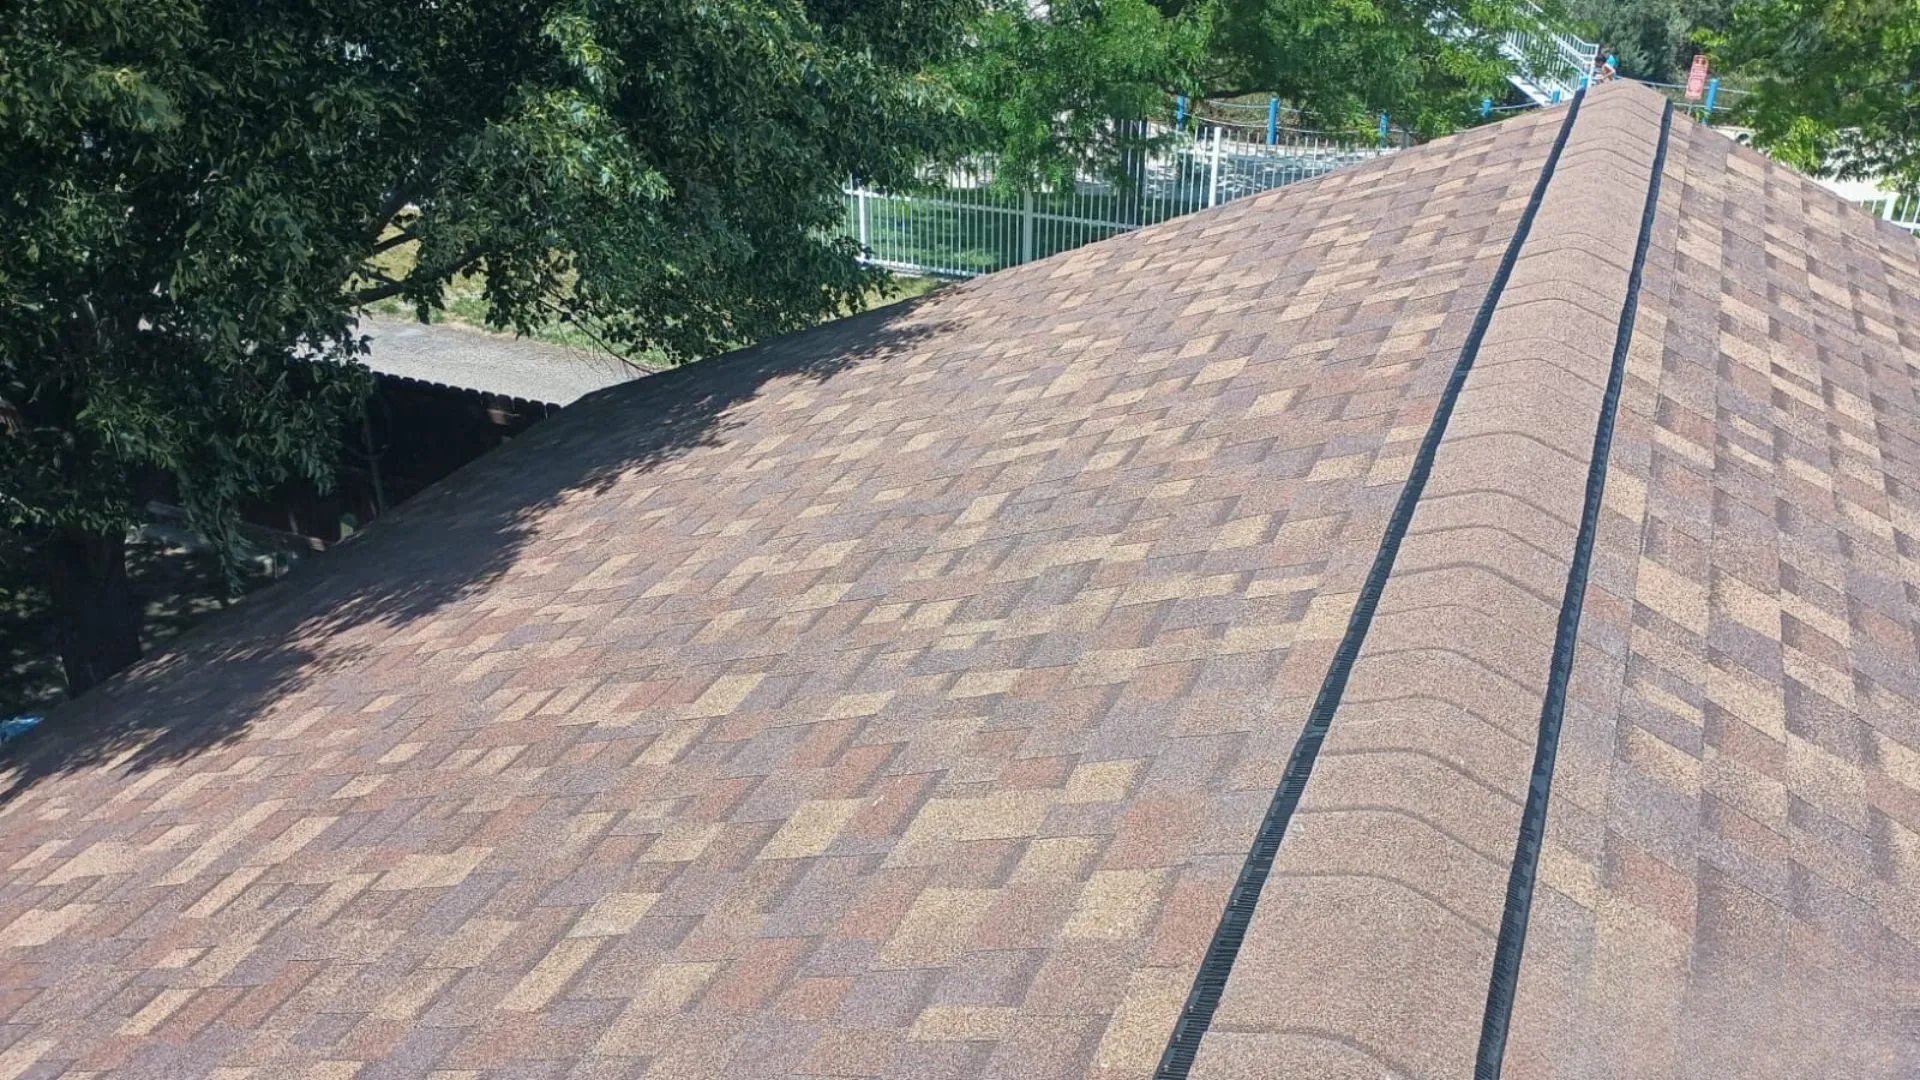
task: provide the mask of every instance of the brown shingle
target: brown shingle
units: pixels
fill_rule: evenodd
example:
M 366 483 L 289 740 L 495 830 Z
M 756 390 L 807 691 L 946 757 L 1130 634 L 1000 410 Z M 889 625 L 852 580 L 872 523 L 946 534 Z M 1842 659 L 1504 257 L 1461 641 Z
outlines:
M 117 1075 L 473 1075 L 1145 1078 L 1154 1072 L 1474 320 L 1565 113 L 1551 110 L 591 397 L 430 491 L 309 572 L 56 716 L 0 806 L 0 1075 L 110 1068 Z M 1914 374 L 1916 245 L 1684 119 L 1674 125 L 1611 456 L 1506 1063 L 1511 1076 L 1907 1075 L 1918 1063 L 1908 1014 L 1920 986 L 1920 442 Z M 1486 336 L 1193 1076 L 1461 1076 L 1472 1070 L 1555 631 L 1661 112 L 1645 91 L 1610 87 L 1587 98 Z
M 1595 95 L 1578 117 L 1434 459 L 1431 473 L 1312 775 L 1280 850 L 1214 1025 L 1217 1030 L 1291 1035 L 1289 1054 L 1316 1038 L 1344 1046 L 1399 1074 L 1455 1076 L 1474 1058 L 1551 655 L 1567 562 L 1572 558 L 1593 439 L 1658 131 L 1658 103 L 1639 95 Z M 1195 1076 L 1228 1075 L 1234 1067 L 1206 1065 Z
M 1913 239 L 1853 211 L 1817 187 L 1710 131 L 1677 125 L 1609 475 L 1611 514 L 1595 559 L 1616 569 L 1595 581 L 1584 623 L 1548 841 L 1561 877 L 1537 893 L 1507 1067 L 1513 1076 L 1912 1075 L 1920 1055 L 1909 1017 L 1920 990 L 1920 892 L 1897 872 L 1908 826 L 1875 827 L 1909 805 L 1869 746 L 1916 746 L 1920 658 L 1913 645 L 1920 566 L 1900 546 L 1920 523 L 1912 487 L 1917 404 L 1911 351 L 1920 258 Z M 1871 623 L 1893 648 L 1884 652 L 1853 629 Z M 1869 709 L 1859 694 L 1870 685 L 1883 705 Z

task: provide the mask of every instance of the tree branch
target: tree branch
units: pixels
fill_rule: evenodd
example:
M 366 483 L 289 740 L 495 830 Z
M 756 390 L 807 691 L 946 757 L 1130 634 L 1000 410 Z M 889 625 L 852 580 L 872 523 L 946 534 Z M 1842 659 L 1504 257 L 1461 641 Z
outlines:
M 395 216 L 411 202 L 415 191 L 415 176 L 411 174 L 396 185 L 376 211 L 369 233 L 369 242 L 377 242 Z M 419 171 L 417 165 L 414 174 Z
M 471 248 L 464 252 L 450 264 L 429 274 L 422 274 L 417 270 L 401 280 L 390 280 L 379 286 L 354 292 L 347 297 L 347 305 L 357 307 L 401 294 L 409 288 L 410 283 L 417 279 L 432 280 L 445 280 L 457 275 L 478 261 L 488 253 L 484 248 Z
M 410 230 L 403 230 L 375 244 L 368 253 L 369 256 L 378 255 L 391 249 L 419 239 L 419 234 Z
M 641 373 L 650 374 L 658 369 L 642 363 L 611 343 L 584 323 L 568 317 L 565 321 L 579 331 L 602 350 L 620 362 Z M 557 316 L 568 315 L 560 305 L 548 298 L 542 298 L 540 302 L 549 312 Z
M 1210 99 L 1229 99 L 1252 95 L 1260 92 L 1255 88 L 1226 88 L 1222 89 L 1208 89 L 1193 97 L 1192 100 L 1203 102 Z
M 446 156 L 445 147 L 422 156 L 395 185 L 377 209 L 368 234 L 369 242 L 377 242 L 395 217 L 420 193 L 430 174 Z
M 395 296 L 406 290 L 407 285 L 406 281 L 397 281 L 373 288 L 361 290 L 350 295 L 347 299 L 349 306 L 357 307 Z

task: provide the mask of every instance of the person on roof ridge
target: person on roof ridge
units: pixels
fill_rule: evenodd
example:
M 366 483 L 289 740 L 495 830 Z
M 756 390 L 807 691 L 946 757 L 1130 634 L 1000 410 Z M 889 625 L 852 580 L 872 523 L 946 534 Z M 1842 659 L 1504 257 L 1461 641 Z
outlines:
M 1618 68 L 1617 57 L 1604 46 L 1596 50 L 1596 60 L 1591 79 L 1592 83 L 1603 83 L 1612 81 L 1618 77 Z

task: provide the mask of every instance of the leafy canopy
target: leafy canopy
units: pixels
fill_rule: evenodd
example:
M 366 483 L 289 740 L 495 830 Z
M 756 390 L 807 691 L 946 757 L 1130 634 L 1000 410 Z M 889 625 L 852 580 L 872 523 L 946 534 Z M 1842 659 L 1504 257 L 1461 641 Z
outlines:
M 931 157 L 991 147 L 1012 175 L 1033 181 L 1115 162 L 1131 128 L 1109 122 L 1164 114 L 1170 94 L 1275 93 L 1322 125 L 1368 127 L 1379 111 L 1424 134 L 1451 129 L 1505 87 L 1496 35 L 1531 18 L 1522 0 L 862 0 L 36 0 L 0 26 L 0 526 L 110 531 L 133 519 L 142 478 L 169 475 L 199 523 L 220 538 L 239 501 L 293 475 L 325 484 L 339 427 L 365 392 L 352 316 L 365 303 L 399 300 L 426 313 L 458 274 L 483 278 L 490 322 L 522 330 L 558 320 L 587 324 L 618 347 L 688 357 L 802 325 L 848 305 L 870 281 L 835 234 L 844 179 L 899 188 Z
M 388 297 L 433 309 L 453 274 L 483 272 L 491 322 L 524 329 L 554 319 L 589 321 L 617 344 L 685 357 L 802 325 L 845 306 L 869 283 L 847 242 L 833 239 L 843 179 L 898 184 L 949 135 L 947 98 L 919 73 L 946 57 L 975 7 L 973 0 L 293 0 L 35 0 L 0 23 L 0 527 L 113 531 L 134 519 L 144 477 L 169 475 L 200 524 L 221 539 L 239 501 L 293 475 L 326 482 L 339 429 L 365 390 L 352 319 L 357 306 Z M 384 276 L 375 258 L 400 246 L 413 253 L 403 277 Z
M 1206 96 L 1227 97 L 1250 93 L 1274 93 L 1326 125 L 1370 127 L 1377 113 L 1389 113 L 1395 124 L 1423 135 L 1440 135 L 1473 121 L 1483 97 L 1504 98 L 1509 65 L 1498 53 L 1499 37 L 1509 30 L 1533 26 L 1538 16 L 1527 0 L 1159 0 L 1162 10 L 1175 17 L 1211 8 L 1208 61 L 1199 90 Z
M 1723 29 L 1733 8 L 1733 0 L 1569 0 L 1568 13 L 1585 28 L 1587 34 L 1616 55 L 1622 75 L 1654 81 L 1683 82 L 1696 49 L 1692 39 L 1697 32 Z
M 1058 0 L 1042 14 L 1030 10 L 1027 0 L 992 0 L 978 21 L 969 50 L 939 72 L 960 98 L 968 126 L 962 148 L 992 150 L 1000 180 L 1016 185 L 1069 182 L 1072 177 L 1118 168 L 1125 152 L 1144 141 L 1140 127 L 1123 123 L 1164 116 L 1171 95 L 1195 84 L 1205 59 L 1212 11 L 1205 9 L 1179 16 L 1166 16 L 1148 0 Z
M 1906 189 L 1920 184 L 1920 6 L 1903 0 L 1747 0 L 1736 8 L 1728 32 L 1710 39 L 1716 55 L 1736 66 L 1751 93 L 1743 100 L 1739 120 L 1753 128 L 1753 141 L 1775 157 L 1806 172 L 1860 178 L 1884 177 Z
M 1482 98 L 1505 98 L 1510 64 L 1498 52 L 1499 37 L 1511 28 L 1533 26 L 1541 16 L 1527 0 L 1060 0 L 1041 6 L 1025 0 L 990 0 L 966 52 L 939 72 L 961 98 L 971 123 L 968 147 L 993 149 L 1003 175 L 1020 184 L 1124 167 L 1125 153 L 1141 143 L 1140 128 L 1108 121 L 1166 118 L 1174 95 L 1211 99 L 1273 94 L 1286 103 L 1291 122 L 1342 130 L 1372 131 L 1379 113 L 1423 136 L 1442 134 L 1477 120 Z

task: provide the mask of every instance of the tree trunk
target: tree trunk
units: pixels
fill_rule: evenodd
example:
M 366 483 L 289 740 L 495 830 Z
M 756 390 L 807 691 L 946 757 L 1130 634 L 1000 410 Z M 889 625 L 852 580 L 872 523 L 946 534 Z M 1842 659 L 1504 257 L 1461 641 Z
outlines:
M 65 528 L 46 538 L 49 584 L 58 650 L 64 667 L 69 696 L 79 694 L 140 658 L 139 614 L 127 579 L 124 532 L 100 534 Z

